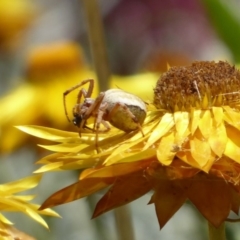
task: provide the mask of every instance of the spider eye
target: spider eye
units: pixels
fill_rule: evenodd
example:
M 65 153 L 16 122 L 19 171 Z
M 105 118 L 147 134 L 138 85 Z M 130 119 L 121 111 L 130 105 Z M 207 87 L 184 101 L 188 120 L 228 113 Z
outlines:
M 72 121 L 75 126 L 80 127 L 80 125 L 82 121 L 82 117 L 78 115 L 75 115 Z

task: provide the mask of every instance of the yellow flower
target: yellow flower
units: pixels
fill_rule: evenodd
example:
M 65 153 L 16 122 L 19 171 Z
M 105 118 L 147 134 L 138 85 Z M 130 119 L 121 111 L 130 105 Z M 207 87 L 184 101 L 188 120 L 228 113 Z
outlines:
M 10 49 L 14 47 L 18 44 L 20 39 L 19 37 L 19 33 L 20 33 L 28 27 L 29 27 L 32 21 L 36 14 L 36 7 L 35 5 L 32 1 L 28 0 L 1 0 L 0 3 L 0 49 L 5 51 Z
M 44 220 L 40 215 L 56 216 L 55 217 L 59 216 L 57 213 L 49 209 L 42 211 L 38 211 L 39 205 L 30 202 L 34 197 L 34 195 L 16 195 L 22 192 L 33 188 L 37 186 L 41 178 L 41 175 L 36 175 L 34 176 L 28 177 L 18 180 L 4 184 L 0 184 L 0 211 L 1 209 L 0 218 L 0 236 L 5 236 L 4 240 L 5 239 L 13 239 L 12 235 L 16 234 L 19 236 L 24 233 L 16 232 L 12 226 L 14 224 L 6 218 L 2 213 L 3 212 L 10 211 L 21 212 L 27 215 L 44 226 L 44 227 L 48 228 L 47 224 Z
M 75 133 L 40 127 L 32 126 L 19 127 L 21 130 L 36 136 L 57 142 L 58 144 L 42 147 L 56 152 L 42 159 L 37 163 L 44 164 L 37 172 L 88 168 L 81 173 L 79 181 L 55 193 L 46 200 L 40 208 L 43 209 L 72 201 L 89 195 L 101 189 L 111 186 L 107 192 L 98 203 L 92 217 L 96 217 L 107 211 L 130 202 L 153 190 L 154 192 L 149 203 L 154 203 L 160 227 L 163 227 L 188 198 L 193 203 L 206 219 L 216 227 L 220 226 L 223 221 L 227 220 L 231 210 L 237 214 L 240 206 L 240 137 L 240 107 L 239 103 L 240 77 L 239 70 L 225 62 L 195 62 L 191 66 L 183 67 L 173 67 L 161 76 L 154 90 L 154 97 L 153 104 L 149 104 L 147 117 L 142 127 L 144 134 L 133 132 L 127 134 L 113 128 L 106 134 L 99 134 L 99 140 L 98 144 L 100 151 L 96 152 L 95 133 L 82 133 L 81 138 Z

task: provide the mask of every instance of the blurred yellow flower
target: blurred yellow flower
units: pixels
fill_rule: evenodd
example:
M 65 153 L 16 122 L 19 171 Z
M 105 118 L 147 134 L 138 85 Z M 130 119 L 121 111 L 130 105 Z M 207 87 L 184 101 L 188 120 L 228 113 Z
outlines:
M 163 227 L 188 198 L 194 204 L 206 219 L 216 227 L 220 226 L 223 221 L 227 220 L 230 210 L 238 214 L 240 203 L 240 142 L 239 138 L 240 130 L 239 124 L 240 120 L 239 91 L 240 71 L 225 62 L 195 62 L 191 66 L 183 67 L 173 67 L 160 78 L 154 90 L 154 98 L 153 105 L 149 104 L 148 114 L 143 126 L 144 138 L 140 132 L 124 133 L 117 129 L 113 128 L 106 134 L 99 134 L 99 140 L 98 145 L 101 152 L 96 152 L 95 133 L 82 133 L 81 139 L 76 133 L 35 126 L 18 127 L 23 131 L 38 137 L 50 140 L 59 143 L 54 145 L 41 146 L 47 149 L 56 152 L 39 160 L 38 164 L 45 164 L 35 172 L 41 172 L 88 168 L 81 173 L 79 181 L 55 193 L 46 200 L 40 208 L 43 209 L 72 201 L 89 195 L 101 189 L 111 186 L 107 192 L 98 203 L 92 217 L 96 217 L 107 211 L 130 202 L 152 190 L 154 191 L 150 203 L 154 203 L 160 227 Z
M 11 225 L 3 224 L 5 223 L 0 222 L 0 239 L 3 240 L 16 240 L 20 239 L 29 240 L 34 240 L 36 239 L 31 236 L 27 235 L 26 233 L 22 232 L 15 228 Z
M 6 218 L 1 212 L 13 211 L 17 212 L 21 212 L 27 215 L 44 226 L 44 227 L 48 228 L 47 224 L 44 220 L 40 215 L 46 215 L 50 216 L 59 217 L 57 213 L 49 209 L 42 211 L 38 211 L 39 205 L 29 202 L 36 196 L 32 195 L 18 195 L 22 192 L 33 188 L 37 186 L 41 178 L 40 174 L 28 177 L 4 184 L 0 184 L 0 211 L 1 209 L 0 218 L 0 236 L 6 236 L 2 239 L 13 239 L 12 236 L 14 231 L 17 232 L 12 228 L 13 223 Z M 19 237 L 20 232 L 18 232 Z
M 32 1 L 28 0 L 1 0 L 0 3 L 0 49 L 4 51 L 7 49 L 11 49 L 11 48 L 16 46 L 16 45 L 20 39 L 19 37 L 20 33 L 24 30 L 31 24 L 36 13 L 36 7 Z

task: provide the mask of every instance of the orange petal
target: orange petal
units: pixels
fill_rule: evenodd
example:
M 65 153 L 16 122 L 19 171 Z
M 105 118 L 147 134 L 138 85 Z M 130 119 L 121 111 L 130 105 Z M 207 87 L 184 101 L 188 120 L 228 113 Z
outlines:
M 113 183 L 114 179 L 109 178 L 104 179 L 100 178 L 87 178 L 89 179 L 84 179 L 79 181 L 60 190 L 49 197 L 41 206 L 39 210 L 43 210 L 43 209 L 59 205 L 73 201 L 82 198 L 108 186 Z
M 156 188 L 151 200 L 150 199 L 150 203 L 154 203 L 158 220 L 161 229 L 168 221 L 178 210 L 184 203 L 185 202 L 187 197 L 186 193 L 180 183 L 184 181 L 182 181 L 181 181 L 158 180 Z
M 240 203 L 240 196 L 238 192 L 237 194 L 237 191 L 232 188 L 230 188 L 231 198 L 231 210 L 238 215 L 239 211 Z
M 190 200 L 197 208 L 206 219 L 216 227 L 216 228 L 220 226 L 223 221 L 228 217 L 231 207 L 231 201 L 230 188 L 225 181 L 215 177 L 206 177 L 206 175 L 201 175 L 203 176 L 193 179 L 192 180 L 192 184 L 188 192 L 188 197 Z
M 93 217 L 94 218 L 114 208 L 121 206 L 130 202 L 140 197 L 145 194 L 149 191 L 151 190 L 151 184 L 146 178 L 143 173 L 143 171 L 141 171 L 139 172 L 122 177 L 118 177 L 114 183 L 114 184 L 109 190 L 100 200 L 97 204 L 97 205 L 94 212 Z
M 124 175 L 138 171 L 142 169 L 145 169 L 150 164 L 148 159 L 148 161 L 140 161 L 128 163 L 121 163 L 113 165 L 100 167 L 100 168 L 87 169 L 83 171 L 80 177 L 80 179 L 89 178 L 101 178 L 112 177 L 116 177 Z

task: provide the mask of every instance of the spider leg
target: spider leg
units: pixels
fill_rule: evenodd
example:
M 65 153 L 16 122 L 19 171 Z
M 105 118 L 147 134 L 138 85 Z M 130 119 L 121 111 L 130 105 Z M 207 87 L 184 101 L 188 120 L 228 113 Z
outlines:
M 69 122 L 70 120 L 70 118 L 69 118 L 66 106 L 66 97 L 69 93 L 78 88 L 86 84 L 87 83 L 89 83 L 89 86 L 87 92 L 85 89 L 81 89 L 78 94 L 77 104 L 78 102 L 79 104 L 82 95 L 86 98 L 90 97 L 93 91 L 94 84 L 94 80 L 92 79 L 87 79 L 78 84 L 65 91 L 63 94 L 63 102 L 65 114 Z
M 90 130 L 94 132 L 94 129 L 89 127 L 86 125 L 82 127 L 85 129 L 86 129 Z M 79 129 L 78 133 L 81 139 L 82 136 L 81 133 L 81 129 Z
M 77 98 L 77 104 L 79 104 L 81 100 L 83 94 L 84 98 L 87 98 L 87 95 L 88 91 L 87 93 L 86 89 L 82 88 L 79 92 Z
M 92 116 L 96 117 L 95 122 L 96 123 L 97 120 L 96 120 L 99 114 L 99 108 L 105 95 L 105 93 L 103 92 L 101 92 L 98 97 L 97 97 L 86 111 L 84 114 L 83 119 L 82 118 L 79 128 L 79 133 L 81 138 L 81 129 L 86 127 L 86 122 L 89 117 Z M 96 143 L 98 139 L 98 134 L 96 131 Z M 94 125 L 94 131 L 95 129 L 95 124 Z M 104 112 L 103 113 L 104 115 Z M 97 144 L 96 145 L 97 147 Z
M 110 130 L 110 128 L 109 124 L 105 121 L 104 122 L 103 117 L 105 113 L 108 106 L 108 104 L 106 103 L 102 104 L 101 105 L 98 110 L 97 114 L 94 124 L 94 128 L 96 132 L 95 142 L 96 148 L 97 150 L 98 148 L 98 133 L 101 132 L 106 132 Z M 103 124 L 104 125 L 106 129 L 102 131 L 99 130 L 100 126 L 100 124 Z
M 98 97 L 97 97 L 93 103 L 87 110 L 84 115 L 84 118 L 87 119 L 92 115 L 95 115 L 96 110 L 99 109 L 100 106 L 102 102 L 105 95 L 105 93 L 103 92 L 101 92 Z

